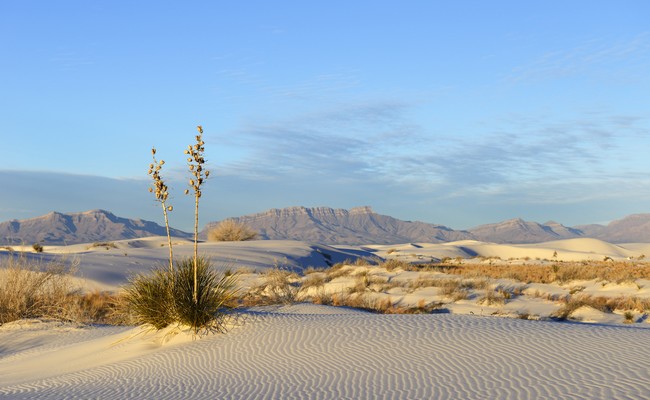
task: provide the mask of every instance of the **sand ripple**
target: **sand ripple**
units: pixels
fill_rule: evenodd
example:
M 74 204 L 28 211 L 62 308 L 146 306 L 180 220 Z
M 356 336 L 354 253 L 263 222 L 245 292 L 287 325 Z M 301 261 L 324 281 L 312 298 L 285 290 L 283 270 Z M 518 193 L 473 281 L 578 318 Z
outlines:
M 158 399 L 271 398 L 297 399 L 422 398 L 518 399 L 523 398 L 648 398 L 650 379 L 650 330 L 626 327 L 528 321 L 453 315 L 376 315 L 357 312 L 325 313 L 319 307 L 257 314 L 246 324 L 225 335 L 207 337 L 193 342 L 151 350 L 135 357 L 46 378 L 16 383 L 0 378 L 0 398 L 154 398 Z M 13 363 L 0 359 L 0 375 Z M 33 350 L 18 361 L 37 356 Z M 50 357 L 51 351 L 39 356 Z

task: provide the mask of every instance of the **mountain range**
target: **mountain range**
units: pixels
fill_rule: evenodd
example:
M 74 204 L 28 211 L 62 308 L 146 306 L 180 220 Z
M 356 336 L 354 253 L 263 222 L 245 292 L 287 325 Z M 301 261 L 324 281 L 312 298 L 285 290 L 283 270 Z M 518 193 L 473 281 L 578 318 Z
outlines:
M 498 243 L 533 243 L 583 237 L 600 239 L 612 243 L 637 242 L 650 242 L 650 214 L 634 214 L 604 225 L 597 224 L 568 227 L 556 222 L 537 223 L 516 218 L 497 223 L 482 225 L 466 230 L 455 230 L 445 226 L 415 221 L 406 221 L 375 213 L 368 205 L 347 210 L 324 207 L 290 207 L 282 209 L 273 209 L 263 212 L 229 219 L 245 224 L 257 232 L 261 240 L 282 240 L 287 239 L 328 244 L 391 244 L 415 242 L 435 243 L 462 240 L 476 240 Z M 13 220 L 0 223 L 0 244 L 40 243 L 53 245 L 97 242 L 151 236 L 166 235 L 165 228 L 154 222 L 137 219 L 121 218 L 103 209 L 77 213 L 63 213 L 53 212 L 40 217 L 23 220 Z M 189 238 L 192 234 L 172 228 L 171 236 Z M 208 231 L 216 226 L 219 222 L 211 222 L 200 232 L 200 237 L 205 238 Z
M 129 219 L 116 216 L 110 212 L 103 210 L 92 210 L 78 213 L 66 213 L 52 212 L 39 217 L 23 220 L 13 220 L 0 223 L 0 243 L 12 245 L 24 243 L 28 244 L 37 243 L 55 245 L 99 242 L 103 241 L 128 239 L 151 236 L 166 235 L 165 228 L 154 222 L 138 219 Z M 190 237 L 190 234 L 176 229 L 171 229 L 172 236 L 181 237 Z

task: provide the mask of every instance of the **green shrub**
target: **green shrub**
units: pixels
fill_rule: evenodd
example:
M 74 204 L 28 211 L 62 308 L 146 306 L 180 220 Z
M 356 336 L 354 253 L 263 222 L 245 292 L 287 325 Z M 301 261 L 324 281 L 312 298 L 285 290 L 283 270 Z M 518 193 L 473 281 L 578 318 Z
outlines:
M 211 330 L 220 332 L 225 331 L 225 320 L 228 314 L 227 309 L 231 307 L 237 293 L 236 286 L 237 274 L 231 274 L 219 273 L 212 268 L 208 259 L 201 257 L 197 260 L 197 279 L 196 302 L 194 298 L 194 259 L 190 258 L 178 260 L 172 273 L 166 266 L 160 266 L 152 270 L 150 274 L 141 274 L 131 279 L 130 284 L 126 289 L 126 298 L 127 308 L 136 323 L 150 325 L 157 329 L 161 329 L 175 323 L 189 326 L 195 333 Z
M 176 320 L 174 301 L 172 295 L 174 275 L 166 266 L 158 266 L 152 270 L 150 274 L 140 274 L 130 279 L 129 285 L 125 288 L 125 302 L 128 306 L 125 311 L 132 315 L 134 322 L 138 324 L 148 324 L 157 329 L 164 328 Z
M 175 313 L 178 322 L 190 326 L 196 334 L 201 330 L 215 330 L 221 332 L 226 331 L 225 320 L 228 315 L 227 310 L 231 305 L 237 294 L 236 287 L 237 275 L 221 273 L 216 272 L 211 266 L 209 260 L 203 257 L 198 257 L 196 265 L 196 275 L 197 279 L 196 302 L 193 297 L 194 279 L 194 259 L 187 258 L 177 262 L 173 294 Z

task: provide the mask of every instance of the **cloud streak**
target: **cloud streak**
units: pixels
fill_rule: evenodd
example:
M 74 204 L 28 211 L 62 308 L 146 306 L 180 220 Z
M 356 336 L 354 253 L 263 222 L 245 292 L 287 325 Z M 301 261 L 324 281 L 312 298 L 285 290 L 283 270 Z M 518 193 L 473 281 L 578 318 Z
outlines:
M 601 39 L 588 41 L 572 48 L 564 50 L 550 51 L 529 63 L 514 68 L 512 72 L 506 77 L 506 81 L 513 83 L 536 82 L 565 78 L 578 75 L 585 75 L 602 79 L 606 77 L 619 79 L 634 80 L 642 79 L 647 81 L 647 74 L 645 73 L 650 65 L 650 32 L 643 32 L 630 39 L 615 41 Z
M 589 114 L 574 119 L 552 120 L 543 116 L 536 118 L 511 116 L 500 129 L 472 134 L 433 136 L 422 127 L 409 124 L 406 116 L 410 106 L 403 104 L 386 103 L 351 107 L 287 121 L 244 127 L 231 136 L 239 138 L 230 142 L 230 146 L 246 148 L 248 155 L 225 166 L 222 173 L 254 180 L 309 180 L 315 185 L 324 180 L 345 182 L 350 185 L 382 185 L 399 189 L 403 193 L 419 193 L 453 198 L 461 196 L 505 196 L 509 193 L 517 193 L 516 198 L 531 200 L 524 193 L 531 190 L 538 202 L 558 201 L 561 192 L 574 199 L 604 197 L 600 186 L 611 184 L 633 186 L 637 178 L 638 166 L 626 160 L 641 156 L 642 149 L 650 146 L 650 133 L 644 125 L 647 119 L 642 116 Z

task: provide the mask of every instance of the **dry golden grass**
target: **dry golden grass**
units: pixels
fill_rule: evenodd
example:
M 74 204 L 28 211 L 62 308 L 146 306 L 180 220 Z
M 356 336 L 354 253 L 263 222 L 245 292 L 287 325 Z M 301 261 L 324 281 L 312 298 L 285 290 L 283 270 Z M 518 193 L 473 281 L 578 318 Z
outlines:
M 208 240 L 213 241 L 247 241 L 257 239 L 258 234 L 247 225 L 231 219 L 227 219 L 220 222 L 213 228 L 208 231 Z
M 45 263 L 37 259 L 30 259 L 25 255 L 13 255 L 1 261 L 0 270 L 0 324 L 23 318 L 37 318 L 42 317 L 67 319 L 68 310 L 70 305 L 68 301 L 69 296 L 77 289 L 73 285 L 70 273 L 71 267 L 61 260 L 53 262 Z
M 616 310 L 627 311 L 637 311 L 641 313 L 646 313 L 650 312 L 650 299 L 642 299 L 632 296 L 608 297 L 580 294 L 573 296 L 565 297 L 563 300 L 565 304 L 560 309 L 556 311 L 553 316 L 560 319 L 566 319 L 576 310 L 581 307 L 586 306 L 591 307 L 602 312 L 610 313 Z
M 271 269 L 263 274 L 263 282 L 250 290 L 242 300 L 244 305 L 249 306 L 258 305 L 281 304 L 290 304 L 296 301 L 297 295 L 301 289 L 300 282 L 300 277 L 295 273 L 281 269 Z
M 0 261 L 0 324 L 26 318 L 49 318 L 85 324 L 123 324 L 128 322 L 128 318 L 119 304 L 121 300 L 120 296 L 106 292 L 83 293 L 79 288 L 73 284 L 72 273 L 76 267 L 76 260 L 70 260 L 63 258 L 48 262 L 43 262 L 37 259 L 30 259 L 25 255 L 13 255 Z
M 445 264 L 412 265 L 407 269 L 413 271 L 434 271 L 468 277 L 481 277 L 493 279 L 512 279 L 526 283 L 551 283 L 556 282 L 565 283 L 574 280 L 600 280 L 617 283 L 632 282 L 638 279 L 650 279 L 650 269 L 646 265 L 629 262 L 559 262 L 548 265 L 506 264 L 479 264 L 467 263 L 459 265 Z

